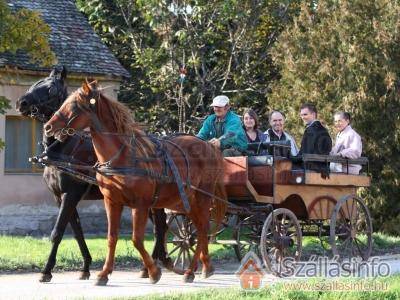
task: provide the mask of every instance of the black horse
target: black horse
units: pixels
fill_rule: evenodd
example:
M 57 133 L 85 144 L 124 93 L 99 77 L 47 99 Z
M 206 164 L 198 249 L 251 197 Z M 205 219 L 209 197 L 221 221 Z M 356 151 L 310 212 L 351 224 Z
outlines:
M 86 182 L 56 168 L 45 166 L 43 177 L 49 189 L 53 194 L 59 208 L 58 217 L 51 234 L 52 248 L 47 262 L 40 278 L 40 282 L 49 282 L 52 277 L 51 272 L 55 265 L 57 251 L 68 223 L 70 224 L 84 260 L 83 267 L 79 279 L 88 279 L 90 275 L 89 269 L 92 259 L 85 241 L 78 213 L 76 208 L 79 201 L 102 199 L 102 195 L 97 185 Z M 67 87 L 65 82 L 67 74 L 65 67 L 60 70 L 54 68 L 49 76 L 33 84 L 23 96 L 17 101 L 16 108 L 22 115 L 31 117 L 41 122 L 47 122 L 54 113 L 61 105 L 67 97 Z M 54 137 L 44 137 L 42 143 L 49 158 L 57 160 L 66 160 L 81 164 L 93 165 L 96 161 L 96 156 L 89 136 L 72 136 L 62 143 L 55 142 Z M 161 261 L 166 268 L 172 269 L 172 262 L 167 254 L 165 241 L 167 231 L 165 210 L 153 210 L 152 218 L 156 240 L 152 255 L 153 259 Z M 147 270 L 143 267 L 140 277 L 147 277 Z M 95 174 L 87 171 L 87 175 L 95 178 Z

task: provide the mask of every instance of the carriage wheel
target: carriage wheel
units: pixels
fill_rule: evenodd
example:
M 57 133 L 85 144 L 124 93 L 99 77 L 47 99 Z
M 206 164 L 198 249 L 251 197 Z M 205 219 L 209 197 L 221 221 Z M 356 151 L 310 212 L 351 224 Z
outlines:
M 211 218 L 209 224 L 209 233 L 208 235 L 209 239 L 209 243 L 216 243 L 218 239 L 218 236 L 225 231 L 225 229 L 230 227 L 232 223 L 233 222 L 237 223 L 235 218 L 238 216 L 227 213 L 224 217 L 220 224 L 217 225 L 214 220 L 214 219 Z
M 330 219 L 334 208 L 337 202 L 335 198 L 330 196 L 326 195 L 325 196 L 321 196 L 314 199 L 310 204 L 308 208 L 308 218 L 318 221 L 318 237 L 322 248 L 326 251 L 331 251 L 330 236 L 329 237 L 330 229 Z
M 243 259 L 243 258 L 249 251 L 253 251 L 256 255 L 260 255 L 259 245 L 258 245 L 260 238 L 263 223 L 257 219 L 256 215 L 252 216 L 236 216 L 236 223 L 234 227 L 233 234 L 233 239 L 237 242 L 233 246 L 236 256 L 239 262 Z
M 363 201 L 358 197 L 354 195 L 347 195 L 340 200 L 336 205 L 331 217 L 330 230 L 330 238 L 333 255 L 338 255 L 341 260 L 346 259 L 350 259 L 353 257 L 359 257 L 363 260 L 368 260 L 372 250 L 372 224 L 369 210 Z
M 293 212 L 284 208 L 279 208 L 270 213 L 265 222 L 262 230 L 260 246 L 261 249 L 261 253 L 264 263 L 274 275 L 282 277 L 293 275 L 293 269 L 287 267 L 283 260 L 290 258 L 291 263 L 299 261 L 302 249 L 302 232 L 297 218 Z
M 167 216 L 168 229 L 172 239 L 168 241 L 173 244 L 171 252 L 170 250 L 167 256 L 175 257 L 174 262 L 174 271 L 179 274 L 184 274 L 185 270 L 187 270 L 192 260 L 193 255 L 195 251 L 194 247 L 197 241 L 196 238 L 196 229 L 191 220 L 184 215 L 176 214 L 171 214 Z

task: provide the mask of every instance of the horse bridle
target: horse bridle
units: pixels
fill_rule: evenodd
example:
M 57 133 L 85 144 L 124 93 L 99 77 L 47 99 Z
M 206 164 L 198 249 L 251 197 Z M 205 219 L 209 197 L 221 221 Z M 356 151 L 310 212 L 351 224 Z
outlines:
M 35 102 L 36 103 L 31 105 L 32 109 L 31 110 L 31 117 L 35 118 L 41 122 L 45 122 L 49 120 L 49 119 L 44 113 L 40 114 L 39 113 L 40 109 L 37 107 L 48 108 L 52 111 L 56 110 L 64 100 L 66 95 L 64 95 L 64 91 L 63 89 L 59 89 L 59 85 L 56 83 L 55 78 L 52 78 L 51 85 L 55 85 L 56 90 L 57 88 L 57 93 L 53 96 L 49 95 L 49 99 L 46 101 L 42 102 L 40 98 L 35 91 L 34 89 L 31 93 L 31 94 Z M 41 79 L 38 83 L 33 86 L 33 88 L 40 84 L 41 83 L 45 81 Z M 53 102 L 57 102 L 56 104 L 50 105 L 48 104 Z
M 64 127 L 59 130 L 61 130 L 61 134 L 71 136 L 76 134 L 77 130 L 71 127 L 69 127 L 72 122 L 78 117 L 80 113 L 85 112 L 89 112 L 96 128 L 96 130 L 100 131 L 101 127 L 100 121 L 98 120 L 97 116 L 94 112 L 92 107 L 90 106 L 86 108 L 79 104 L 80 103 L 76 100 L 67 103 L 72 105 L 72 115 L 69 117 L 66 116 L 60 111 L 59 110 L 54 113 L 55 116 L 64 123 Z M 89 104 L 92 105 L 94 104 Z

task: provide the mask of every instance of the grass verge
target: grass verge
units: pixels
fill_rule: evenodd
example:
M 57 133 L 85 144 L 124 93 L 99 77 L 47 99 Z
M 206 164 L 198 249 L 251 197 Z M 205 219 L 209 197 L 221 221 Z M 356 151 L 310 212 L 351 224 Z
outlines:
M 14 272 L 19 271 L 23 272 L 36 271 L 43 268 L 49 254 L 52 245 L 48 238 L 43 238 L 12 236 L 0 236 L 0 272 Z M 76 242 L 72 237 L 65 237 L 60 245 L 57 257 L 56 270 L 78 270 L 82 264 L 82 258 Z M 122 269 L 135 267 L 139 266 L 140 262 L 138 251 L 134 250 L 130 236 L 121 236 L 117 244 L 116 257 L 116 268 Z M 373 255 L 389 254 L 400 253 L 400 237 L 389 236 L 379 233 L 375 233 L 373 237 Z M 104 236 L 91 236 L 86 238 L 87 244 L 93 259 L 92 269 L 101 268 L 105 260 L 107 249 L 107 242 Z M 209 249 L 213 261 L 230 261 L 235 262 L 236 258 L 232 246 L 226 246 L 214 244 L 210 244 Z M 311 237 L 303 237 L 303 256 L 305 259 L 312 254 L 319 255 L 329 255 L 329 253 L 324 253 L 318 239 Z M 150 252 L 153 248 L 153 236 L 148 234 L 145 238 L 145 248 Z M 231 239 L 231 231 L 228 230 L 221 235 L 221 239 Z M 172 245 L 168 244 L 169 249 L 172 250 Z
M 134 298 L 140 300 L 211 300 L 209 299 L 218 300 L 233 299 L 237 300 L 241 299 L 252 300 L 264 299 L 279 300 L 313 300 L 317 299 L 330 300 L 336 300 L 340 299 L 353 300 L 359 299 L 390 300 L 400 299 L 400 274 L 386 278 L 368 279 L 342 279 L 338 280 L 324 279 L 315 279 L 304 281 L 294 281 L 277 283 L 255 291 L 247 291 L 239 288 L 223 289 L 215 289 L 192 293 L 160 295 L 152 295 Z M 325 290 L 313 291 L 306 291 L 307 287 L 318 287 L 325 288 Z M 368 291 L 366 289 L 371 289 L 373 286 L 378 290 Z M 336 290 L 329 290 L 330 287 L 335 287 Z M 339 291 L 339 287 L 343 287 L 344 290 Z M 381 288 L 388 288 L 382 291 Z M 365 290 L 360 290 L 362 286 Z M 125 299 L 134 299 L 132 298 L 122 298 Z M 355 288 L 352 290 L 348 289 Z

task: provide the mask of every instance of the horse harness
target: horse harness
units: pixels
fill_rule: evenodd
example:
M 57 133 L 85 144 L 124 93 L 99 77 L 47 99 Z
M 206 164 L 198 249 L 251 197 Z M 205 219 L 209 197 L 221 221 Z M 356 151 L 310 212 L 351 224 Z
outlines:
M 93 166 L 87 166 L 67 163 L 69 167 L 80 169 L 91 169 L 105 176 L 124 175 L 131 175 L 135 176 L 148 177 L 155 180 L 156 184 L 155 191 L 153 195 L 152 206 L 155 206 L 159 198 L 161 185 L 168 183 L 176 183 L 186 213 L 190 211 L 190 204 L 184 186 L 188 187 L 192 187 L 190 180 L 190 165 L 185 151 L 178 145 L 170 140 L 178 135 L 166 138 L 159 138 L 155 136 L 145 135 L 155 146 L 155 157 L 138 157 L 134 156 L 133 160 L 134 162 L 133 166 L 125 167 L 112 167 L 113 162 L 123 153 L 127 146 L 125 142 L 109 161 L 102 163 L 98 162 Z M 86 110 L 74 101 L 72 109 L 73 115 L 69 118 L 59 111 L 56 112 L 57 117 L 61 119 L 66 125 L 60 130 L 63 134 L 71 136 L 76 135 L 86 134 L 86 131 L 77 131 L 69 126 L 78 115 L 77 110 Z M 178 169 L 167 148 L 166 143 L 177 149 L 183 156 L 186 166 L 186 183 L 183 182 Z M 102 126 L 97 116 L 93 111 L 92 105 L 89 112 L 92 116 L 96 131 L 100 132 L 103 134 L 128 137 L 126 134 L 122 134 L 102 131 Z M 139 162 L 146 163 L 160 159 L 162 168 L 161 174 L 150 169 L 136 167 Z M 135 136 L 129 136 L 130 140 L 129 144 L 134 154 L 136 149 Z M 168 176 L 169 170 L 172 176 Z M 182 136 L 187 134 L 178 134 Z M 134 143 L 132 146 L 132 140 Z

